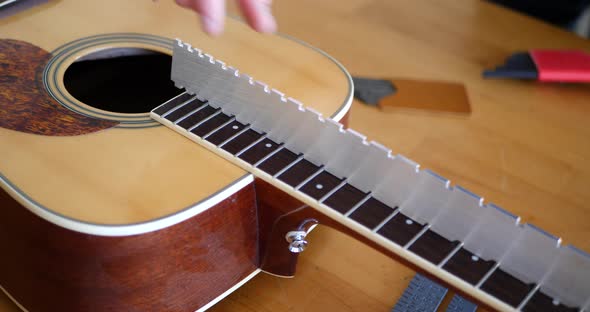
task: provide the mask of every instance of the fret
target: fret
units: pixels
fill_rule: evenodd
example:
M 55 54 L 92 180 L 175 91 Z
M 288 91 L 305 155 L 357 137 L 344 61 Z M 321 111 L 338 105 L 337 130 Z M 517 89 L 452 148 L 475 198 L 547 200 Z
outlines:
M 219 109 L 219 111 L 205 120 L 204 120 L 199 124 L 189 131 L 199 137 L 203 137 L 217 128 L 229 121 L 231 117 L 223 113 Z
M 225 145 L 227 143 L 231 141 L 239 136 L 244 133 L 250 131 L 254 131 L 250 129 L 252 128 L 251 127 L 248 123 L 248 125 L 246 125 L 240 130 L 236 133 L 219 144 L 219 147 L 221 147 Z
M 323 171 L 317 175 L 310 180 L 302 186 L 301 186 L 299 190 L 309 196 L 317 200 L 321 198 L 340 184 L 342 180 L 331 174 L 326 171 Z
M 176 123 L 186 117 L 192 112 L 197 110 L 205 105 L 205 103 L 195 98 L 178 107 L 178 108 L 171 112 L 166 114 L 164 117 L 171 122 Z
M 545 294 L 539 290 L 537 290 L 526 303 L 522 309 L 523 312 L 575 312 L 580 310 L 578 308 L 572 307 L 567 306 L 555 300 L 549 296 Z
M 540 289 L 540 285 L 538 284 L 536 284 L 534 288 L 530 291 L 517 308 L 517 310 L 521 311 L 524 306 L 529 302 L 534 294 Z
M 239 152 L 260 138 L 260 137 L 264 135 L 252 129 L 247 126 L 246 129 L 239 133 L 240 134 L 227 140 L 220 145 L 221 148 L 233 155 Z
M 401 212 L 397 206 L 394 211 L 386 218 L 376 226 L 372 230 L 372 232 L 377 233 L 392 219 L 398 214 Z
M 215 134 L 220 130 L 231 123 L 235 122 L 235 117 L 228 116 L 229 118 L 224 122 L 223 123 L 201 137 L 204 139 L 210 142 L 212 141 L 207 140 L 208 138 L 214 134 Z M 236 125 L 235 128 L 237 129 L 239 126 Z M 218 115 L 219 116 L 223 114 Z
M 177 123 L 178 126 L 188 131 L 192 130 L 193 126 L 197 125 L 204 120 L 217 112 L 218 110 L 208 105 L 206 105 L 185 118 L 181 121 Z
M 481 286 L 480 289 L 514 307 L 516 307 L 523 301 L 530 291 L 534 288 L 534 284 L 528 284 L 521 281 L 499 268 L 497 268 L 487 279 Z
M 493 259 L 497 261 L 501 259 L 508 252 L 516 238 L 521 231 L 518 225 L 519 221 L 517 217 L 492 204 L 488 204 L 485 209 L 487 210 L 482 219 L 472 231 L 463 241 L 466 249 L 477 251 L 477 255 L 485 259 Z
M 303 155 L 301 154 L 299 154 L 297 158 L 295 160 L 288 164 L 283 168 L 273 175 L 273 179 L 274 177 L 275 179 L 280 175 L 287 171 L 288 170 L 292 167 L 299 162 L 303 161 Z
M 248 146 L 237 154 L 238 157 L 243 160 L 252 165 L 254 165 L 261 160 L 270 155 L 277 150 L 281 145 L 269 139 L 265 135 L 258 140 L 253 143 L 254 145 Z
M 461 248 L 441 267 L 445 270 L 460 278 L 473 285 L 476 285 L 485 275 L 491 271 L 495 264 L 495 261 L 487 261 L 478 257 L 464 248 Z
M 567 305 L 584 309 L 584 311 L 590 311 L 590 255 L 585 252 L 578 249 L 573 246 L 560 246 L 559 255 L 549 270 L 543 277 L 543 282 L 541 285 L 541 291 Z
M 409 218 L 402 213 L 398 213 L 382 226 L 377 232 L 379 234 L 393 242 L 399 245 L 404 246 L 426 227 L 420 224 Z
M 324 166 L 322 165 L 323 166 L 319 166 L 317 170 L 306 178 L 306 179 L 301 182 L 295 186 L 296 191 L 297 190 L 300 190 L 304 185 L 324 171 Z
M 284 149 L 285 149 L 284 145 L 281 144 L 273 151 L 267 155 L 262 158 L 253 165 L 255 167 L 257 167 L 268 160 L 269 159 L 280 152 Z
M 441 268 L 459 251 L 464 245 L 461 241 L 438 265 L 439 268 Z
M 377 200 L 373 199 L 374 200 L 367 200 L 361 205 L 353 212 L 348 216 L 352 219 L 356 221 L 370 229 L 374 228 L 389 216 L 395 209 L 388 206 Z
M 206 102 L 202 102 L 202 105 L 199 106 L 185 115 L 174 122 L 174 124 L 178 124 L 184 120 L 188 117 L 200 110 L 203 109 L 208 106 Z
M 212 114 L 203 119 L 197 123 L 191 126 L 188 130 L 190 132 L 204 123 L 218 115 L 222 113 L 222 110 L 218 108 L 216 108 Z
M 205 136 L 204 139 L 217 146 L 218 146 L 235 135 L 239 133 L 246 128 L 246 125 L 239 122 L 233 118 L 217 129 L 213 132 Z
M 184 92 L 177 96 L 164 103 L 152 111 L 156 114 L 161 116 L 166 113 L 170 111 L 176 107 L 186 102 L 195 96 L 190 94 L 186 92 Z
M 270 157 L 258 165 L 257 167 L 263 171 L 273 176 L 284 168 L 288 165 L 293 163 L 300 156 L 292 152 L 285 148 L 281 148 L 278 152 L 275 153 Z
M 351 214 L 357 209 L 370 199 L 372 198 L 372 193 L 370 192 L 356 204 L 343 214 L 347 217 Z M 397 209 L 397 208 L 398 207 L 394 208 Z
M 244 152 L 251 148 L 258 143 L 264 140 L 265 139 L 267 139 L 267 134 L 263 133 L 262 132 L 262 136 L 254 141 L 254 142 L 245 147 L 234 155 L 237 157 L 238 157 Z M 272 144 L 271 145 L 272 147 Z
M 320 166 L 317 166 L 310 162 L 304 159 L 302 159 L 282 173 L 276 177 L 284 182 L 293 187 L 296 187 L 300 184 L 305 181 L 309 178 L 315 173 L 319 171 Z
M 428 228 L 423 234 L 412 243 L 410 244 L 408 249 L 425 259 L 437 265 L 443 261 L 460 243 L 455 241 L 450 241 Z
M 409 245 L 410 246 L 417 240 L 425 233 L 430 229 L 430 225 L 429 224 L 425 224 L 421 231 L 416 234 L 413 238 L 411 238 L 409 242 L 408 242 L 404 245 L 404 249 L 408 249 Z
M 345 185 L 347 184 L 347 179 L 343 179 L 341 183 L 336 187 L 321 198 L 318 200 L 320 203 L 325 201 L 327 198 L 331 196 L 337 191 Z
M 388 194 L 396 194 L 395 190 L 389 191 L 387 187 L 383 192 L 376 193 L 385 200 L 397 202 L 403 202 L 401 209 L 407 216 L 420 223 L 425 224 L 427 223 L 436 228 L 439 222 L 433 223 L 433 219 L 438 217 L 446 211 L 446 206 L 450 201 L 451 193 L 450 182 L 431 171 L 427 170 L 423 170 L 414 174 L 414 181 L 411 189 L 405 190 L 404 195 L 392 196 Z M 404 161 L 398 161 L 398 166 L 402 166 L 407 170 L 412 170 L 411 166 L 407 166 Z M 398 184 L 405 184 L 405 181 L 399 181 Z M 442 232 L 437 229 L 438 234 Z
M 514 248 L 511 249 L 506 256 L 502 258 L 502 265 L 507 271 L 518 272 L 523 281 L 535 281 L 537 285 L 531 290 L 527 296 L 521 303 L 518 308 L 520 310 L 531 300 L 533 296 L 547 280 L 559 256 L 559 246 L 562 244 L 560 239 L 534 226 L 528 224 L 523 227 L 522 232 Z M 529 257 L 536 260 L 534 263 L 523 263 L 522 257 Z
M 475 287 L 477 288 L 481 288 L 481 287 L 486 280 L 499 268 L 500 264 L 499 262 L 495 262 L 495 263 L 491 270 L 485 274 L 483 278 L 480 280 L 478 282 Z
M 349 211 L 364 199 L 368 199 L 368 195 L 351 185 L 347 183 L 345 185 L 336 190 L 333 194 L 323 201 L 325 205 L 343 214 Z
M 514 242 L 507 252 L 500 259 L 500 268 L 504 271 L 511 274 L 526 283 L 539 283 L 539 281 L 543 281 L 550 271 L 559 255 L 560 249 L 560 239 L 530 224 L 520 226 L 519 235 L 515 237 Z
M 459 185 L 455 185 L 452 190 L 448 201 L 445 206 L 443 211 L 436 217 L 436 230 L 440 229 L 439 233 L 445 237 L 463 240 L 471 234 L 485 218 L 486 211 L 483 198 L 464 188 Z

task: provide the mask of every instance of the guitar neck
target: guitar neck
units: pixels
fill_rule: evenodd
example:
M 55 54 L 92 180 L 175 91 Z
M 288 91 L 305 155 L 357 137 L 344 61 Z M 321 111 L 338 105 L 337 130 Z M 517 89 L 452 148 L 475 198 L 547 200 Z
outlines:
M 484 204 L 483 199 L 458 186 L 452 187 L 449 181 L 428 170 L 420 170 L 417 164 L 400 155 L 394 156 L 389 150 L 332 120 L 269 88 L 206 54 L 178 41 L 173 51 L 172 78 L 178 87 L 186 88 L 186 92 L 154 109 L 151 114 L 154 119 L 248 171 L 347 227 L 391 253 L 490 307 L 504 311 L 537 309 L 542 307 L 548 311 L 576 311 L 590 306 L 590 257 L 572 246 L 561 246 L 561 240 L 529 224 L 520 224 L 520 219 L 492 204 Z

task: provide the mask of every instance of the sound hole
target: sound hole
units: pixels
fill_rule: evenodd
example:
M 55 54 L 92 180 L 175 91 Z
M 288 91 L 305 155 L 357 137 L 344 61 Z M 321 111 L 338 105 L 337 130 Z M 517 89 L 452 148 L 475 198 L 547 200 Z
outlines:
M 89 54 L 72 63 L 66 70 L 64 76 L 64 84 L 67 91 L 78 100 L 92 107 L 107 111 L 121 113 L 146 113 L 173 97 L 181 93 L 180 89 L 176 88 L 170 78 L 172 57 L 169 55 L 150 50 L 137 48 L 113 48 Z

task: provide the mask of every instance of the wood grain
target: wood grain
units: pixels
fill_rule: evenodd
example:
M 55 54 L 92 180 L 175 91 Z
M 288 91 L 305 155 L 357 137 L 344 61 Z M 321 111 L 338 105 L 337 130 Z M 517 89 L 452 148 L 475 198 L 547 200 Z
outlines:
M 43 86 L 42 73 L 47 62 L 52 57 L 50 53 L 32 44 L 16 40 L 0 39 L 0 117 L 0 127 L 13 130 L 34 134 L 57 136 L 63 136 L 87 134 L 116 126 L 118 122 L 90 118 L 73 112 L 62 106 L 49 95 Z
M 412 80 L 413 79 L 390 79 L 396 89 L 396 92 L 381 99 L 377 106 L 386 113 L 391 113 L 402 110 L 410 110 L 444 112 L 459 114 L 469 114 L 471 110 L 465 87 L 463 84 L 444 81 Z
M 0 282 L 28 311 L 98 311 L 113 310 L 136 311 L 194 311 L 218 296 L 258 268 L 256 204 L 253 184 L 249 185 L 212 208 L 187 221 L 163 230 L 140 235 L 121 237 L 102 237 L 73 232 L 54 225 L 34 215 L 11 198 L 6 192 L 0 191 L 0 219 L 5 220 L 0 227 L 0 244 L 4 250 L 10 250 L 0 257 Z

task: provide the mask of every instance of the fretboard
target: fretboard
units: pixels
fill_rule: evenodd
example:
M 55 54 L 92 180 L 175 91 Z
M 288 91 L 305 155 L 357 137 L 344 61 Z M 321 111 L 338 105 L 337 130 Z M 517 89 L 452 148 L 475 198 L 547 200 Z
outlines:
M 172 78 L 177 86 L 185 88 L 186 92 L 154 109 L 151 114 L 154 119 L 275 186 L 385 248 L 400 257 L 493 308 L 504 311 L 577 311 L 590 307 L 590 256 L 572 246 L 561 246 L 561 240 L 529 224 L 521 224 L 519 218 L 492 204 L 487 204 L 479 197 L 428 170 L 420 170 L 416 163 L 400 155 L 393 156 L 389 150 L 330 119 L 326 118 L 260 83 L 189 46 L 178 41 L 173 54 Z

